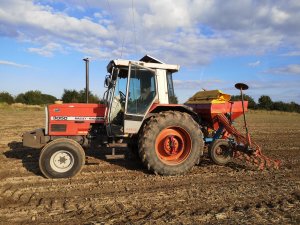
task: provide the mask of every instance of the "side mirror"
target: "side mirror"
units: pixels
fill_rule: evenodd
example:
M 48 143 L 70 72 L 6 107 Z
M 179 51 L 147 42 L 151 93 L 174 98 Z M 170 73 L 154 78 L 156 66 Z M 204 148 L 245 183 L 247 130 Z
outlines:
M 104 87 L 106 87 L 106 88 L 110 86 L 112 80 L 111 79 L 111 75 L 107 75 L 105 78 L 104 83 Z
M 111 79 L 116 80 L 118 76 L 120 71 L 119 68 L 114 68 Z

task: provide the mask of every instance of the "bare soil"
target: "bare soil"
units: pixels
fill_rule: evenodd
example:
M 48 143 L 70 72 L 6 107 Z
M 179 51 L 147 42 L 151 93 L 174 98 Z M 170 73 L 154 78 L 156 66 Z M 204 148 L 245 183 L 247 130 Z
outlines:
M 44 126 L 44 111 L 0 109 L 0 224 L 131 224 L 300 224 L 300 114 L 272 112 L 250 112 L 247 116 L 253 138 L 261 145 L 264 153 L 269 156 L 282 160 L 283 164 L 279 170 L 258 171 L 233 163 L 227 166 L 215 166 L 205 155 L 199 165 L 194 167 L 189 173 L 183 176 L 167 177 L 157 176 L 148 172 L 138 160 L 127 157 L 123 159 L 107 160 L 104 155 L 108 153 L 108 149 L 88 149 L 86 164 L 79 175 L 71 179 L 65 179 L 53 180 L 44 178 L 40 173 L 38 165 L 39 150 L 24 148 L 21 144 L 21 134 L 26 131 Z M 119 152 L 128 152 L 127 149 L 118 149 Z M 236 124 L 241 127 L 241 119 Z

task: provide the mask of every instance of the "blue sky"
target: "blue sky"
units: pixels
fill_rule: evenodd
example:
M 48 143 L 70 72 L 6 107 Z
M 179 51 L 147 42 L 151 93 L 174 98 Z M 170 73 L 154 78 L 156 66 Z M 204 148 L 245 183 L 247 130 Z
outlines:
M 180 0 L 176 1 L 166 0 L 141 1 L 133 0 L 67 0 L 63 1 L 45 0 L 36 1 L 26 0 L 1 0 L 0 5 L 0 91 L 7 91 L 14 95 L 30 90 L 39 90 L 60 98 L 64 89 L 83 89 L 85 84 L 84 57 L 90 57 L 90 83 L 92 92 L 101 97 L 104 91 L 103 82 L 106 72 L 106 66 L 109 61 L 116 58 L 139 59 L 147 53 L 167 63 L 181 65 L 181 69 L 174 77 L 175 91 L 181 103 L 202 88 L 209 89 L 219 89 L 230 94 L 239 94 L 233 87 L 236 82 L 245 82 L 251 88 L 246 92 L 257 100 L 260 95 L 269 95 L 273 101 L 295 102 L 300 103 L 300 0 L 279 1 L 237 0 Z

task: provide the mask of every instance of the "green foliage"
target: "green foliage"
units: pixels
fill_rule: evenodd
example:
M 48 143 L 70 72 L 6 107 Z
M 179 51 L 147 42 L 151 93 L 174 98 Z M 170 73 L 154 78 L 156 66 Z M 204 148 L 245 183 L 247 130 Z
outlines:
M 271 110 L 275 110 L 289 112 L 296 112 L 300 113 L 300 105 L 294 102 L 286 103 L 279 101 L 273 102 L 269 96 L 264 95 L 260 97 L 258 101 L 259 103 L 258 105 L 259 109 Z
M 17 95 L 16 99 L 15 97 L 15 102 L 20 103 L 24 103 L 24 105 L 26 101 L 25 98 L 24 93 L 19 93 L 21 94 Z
M 72 90 L 64 89 L 64 92 L 62 96 L 62 101 L 66 103 L 78 103 L 79 101 L 79 94 L 76 90 Z
M 261 109 L 271 110 L 273 107 L 273 103 L 270 97 L 265 95 L 262 95 L 258 100 L 258 107 Z
M 66 103 L 85 103 L 86 101 L 86 96 L 85 89 L 79 91 L 73 90 L 64 89 L 64 92 L 62 96 L 62 101 Z M 100 101 L 99 97 L 98 96 L 93 94 L 89 91 L 89 103 L 99 103 Z
M 35 105 L 50 104 L 57 100 L 56 97 L 53 96 L 48 94 L 44 94 L 41 92 L 37 90 L 33 91 L 29 91 L 20 94 L 16 97 L 15 102 L 30 105 Z
M 0 92 L 0 102 L 4 102 L 10 104 L 14 103 L 14 97 L 10 94 L 7 92 Z
M 253 98 L 251 96 L 245 95 L 244 96 L 244 100 L 247 101 L 248 101 L 248 108 L 251 109 L 257 109 L 257 105 Z M 241 101 L 241 96 L 239 95 L 235 95 L 231 96 L 231 101 Z
M 300 105 L 294 102 L 291 102 L 289 105 L 291 106 L 289 108 L 291 112 L 296 112 L 300 113 Z
M 288 111 L 288 107 L 287 106 L 289 105 L 281 101 L 277 101 L 279 102 L 274 102 L 272 105 L 272 109 L 280 111 Z
M 44 104 L 50 104 L 54 103 L 57 99 L 57 98 L 51 95 L 47 94 L 42 94 L 43 105 Z
M 169 96 L 169 103 L 172 104 L 178 104 L 178 99 L 176 95 L 172 95 L 174 96 Z
M 89 103 L 99 103 L 100 101 L 99 97 L 98 96 L 91 93 L 91 91 L 89 91 Z M 82 89 L 84 90 L 79 91 L 80 101 L 81 102 L 83 103 L 86 102 L 86 89 Z
M 272 107 L 273 110 L 275 110 L 289 112 L 296 112 L 300 113 L 300 105 L 295 103 L 296 102 L 287 103 L 281 102 L 283 101 L 279 101 L 277 102 L 273 102 Z
M 248 108 L 250 109 L 254 109 L 273 110 L 289 112 L 296 112 L 300 113 L 300 105 L 294 102 L 289 103 L 285 103 L 281 101 L 273 102 L 271 98 L 269 96 L 263 95 L 258 99 L 258 104 L 255 102 L 253 98 L 247 95 L 244 95 L 244 100 L 247 100 L 248 102 Z M 230 97 L 232 101 L 240 101 L 241 99 L 240 95 L 234 95 Z

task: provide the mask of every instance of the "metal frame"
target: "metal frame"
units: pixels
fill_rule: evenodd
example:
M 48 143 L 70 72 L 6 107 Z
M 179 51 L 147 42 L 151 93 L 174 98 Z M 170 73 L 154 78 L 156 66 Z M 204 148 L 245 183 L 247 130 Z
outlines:
M 128 70 L 128 78 L 126 88 L 126 99 L 128 99 L 129 96 L 129 83 L 131 76 L 131 67 L 132 65 L 143 68 L 150 71 L 154 73 L 155 82 L 156 94 L 151 104 L 152 105 L 155 100 L 156 99 L 158 94 L 157 79 L 156 70 L 151 69 L 144 66 L 139 65 L 134 62 L 130 62 Z M 135 114 L 127 113 L 128 101 L 128 100 L 126 101 L 125 106 L 125 114 L 130 115 L 135 115 L 144 116 L 144 114 Z M 151 106 L 147 109 L 146 114 Z
M 175 72 L 179 71 L 180 67 L 179 65 L 171 64 L 153 63 L 148 63 L 140 61 L 134 61 L 118 59 L 119 60 L 112 60 L 107 66 L 107 71 L 110 72 L 114 66 L 122 66 L 129 67 L 130 64 L 134 64 L 133 63 L 146 68 L 159 69 L 169 70 Z
M 124 119 L 124 133 L 137 133 L 145 118 L 151 107 L 156 100 L 158 95 L 158 91 L 157 78 L 156 70 L 152 69 L 136 63 L 136 62 L 129 61 L 128 74 L 128 78 L 126 88 L 126 100 L 125 107 L 124 118 L 127 116 L 139 117 L 142 119 L 140 120 L 128 120 Z M 128 103 L 129 93 L 129 89 L 131 74 L 131 67 L 134 66 L 139 67 L 152 72 L 153 74 L 154 72 L 155 86 L 155 90 L 156 92 L 154 97 L 152 101 L 149 105 L 147 109 L 144 114 L 137 114 L 127 113 Z M 135 124 L 136 132 L 126 132 L 125 120 L 126 121 L 127 121 Z

